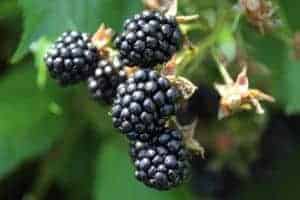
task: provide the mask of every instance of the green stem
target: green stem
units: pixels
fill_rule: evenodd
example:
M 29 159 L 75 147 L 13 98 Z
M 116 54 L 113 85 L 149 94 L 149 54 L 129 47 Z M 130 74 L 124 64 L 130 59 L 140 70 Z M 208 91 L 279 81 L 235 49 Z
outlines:
M 237 31 L 240 23 L 240 21 L 243 15 L 240 11 L 239 14 L 238 12 L 234 18 L 234 20 L 232 26 L 232 31 L 233 33 Z
M 219 58 L 217 54 L 215 49 L 213 47 L 212 51 L 211 51 L 214 58 L 217 64 L 218 68 L 218 69 L 224 80 L 224 81 L 227 85 L 231 84 L 235 83 L 234 82 L 231 77 L 227 70 L 225 65 L 223 63 Z
M 223 11 L 220 15 L 220 16 L 215 27 L 213 32 L 205 39 L 204 40 L 197 43 L 192 51 L 191 50 L 187 50 L 185 51 L 180 55 L 178 56 L 183 56 L 184 58 L 183 62 L 182 63 L 178 68 L 177 70 L 178 74 L 183 74 L 186 70 L 186 66 L 190 63 L 196 58 L 197 60 L 201 60 L 204 57 L 205 53 L 207 50 L 208 49 L 214 45 L 218 38 L 219 34 L 222 30 L 226 22 L 227 17 L 227 12 Z M 192 71 L 197 69 L 190 68 L 187 70 Z

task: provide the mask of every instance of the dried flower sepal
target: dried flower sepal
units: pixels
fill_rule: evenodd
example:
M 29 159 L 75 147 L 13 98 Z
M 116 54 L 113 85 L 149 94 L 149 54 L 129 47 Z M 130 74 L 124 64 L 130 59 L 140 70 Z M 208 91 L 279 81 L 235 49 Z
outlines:
M 97 48 L 100 53 L 101 54 L 105 54 L 103 55 L 109 54 L 110 50 L 108 46 L 112 39 L 113 35 L 113 31 L 111 28 L 107 28 L 104 24 L 101 24 L 101 25 L 97 31 L 93 36 L 92 38 L 92 42 Z
M 247 18 L 247 19 L 253 26 L 257 27 L 262 34 L 273 29 L 273 28 L 279 24 L 279 20 L 275 17 L 275 13 L 276 9 L 273 5 L 271 1 L 263 0 L 239 0 L 239 5 L 241 9 L 245 14 Z
M 264 114 L 264 110 L 260 103 L 262 101 L 274 102 L 276 100 L 272 96 L 268 95 L 257 89 L 249 89 L 249 81 L 247 75 L 247 70 L 246 66 L 238 76 L 235 82 L 229 80 L 224 84 L 215 84 L 215 87 L 221 96 L 219 115 L 220 119 L 227 117 L 240 110 L 249 110 L 255 107 L 257 114 Z
M 144 4 L 146 8 L 146 9 L 153 10 L 157 10 L 163 13 L 168 16 L 175 16 L 177 15 L 178 7 L 178 0 L 143 0 Z
M 177 66 L 181 63 L 183 58 L 181 57 L 177 57 L 175 54 L 169 62 L 164 65 L 161 71 L 161 74 L 165 76 L 181 93 L 182 94 L 184 99 L 186 100 L 188 99 L 193 95 L 197 88 L 197 86 L 187 79 L 181 76 L 177 76 L 176 74 L 176 70 Z
M 167 79 L 180 91 L 182 95 L 185 100 L 189 99 L 194 93 L 197 89 L 197 85 L 196 87 L 192 82 L 185 78 L 181 76 L 167 76 Z

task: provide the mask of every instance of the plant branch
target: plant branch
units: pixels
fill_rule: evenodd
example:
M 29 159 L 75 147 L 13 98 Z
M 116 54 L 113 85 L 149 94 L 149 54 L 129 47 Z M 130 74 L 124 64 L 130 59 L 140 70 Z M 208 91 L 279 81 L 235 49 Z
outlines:
M 183 73 L 185 71 L 186 67 L 192 60 L 196 58 L 198 60 L 199 60 L 203 58 L 205 53 L 207 50 L 208 49 L 214 45 L 218 38 L 219 34 L 223 28 L 225 24 L 227 17 L 227 12 L 223 11 L 221 14 L 212 33 L 205 39 L 199 42 L 195 45 L 193 47 L 195 48 L 191 49 L 193 50 L 187 49 L 181 53 L 182 54 L 178 56 L 182 56 L 184 58 L 181 65 L 179 66 L 177 70 L 179 74 Z M 189 70 L 195 70 L 190 68 L 189 68 Z

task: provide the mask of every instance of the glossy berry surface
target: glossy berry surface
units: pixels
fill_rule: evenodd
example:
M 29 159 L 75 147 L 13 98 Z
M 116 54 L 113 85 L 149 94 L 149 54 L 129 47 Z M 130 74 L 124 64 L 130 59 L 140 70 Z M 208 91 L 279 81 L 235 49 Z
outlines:
M 91 75 L 96 67 L 98 59 L 98 55 L 96 47 L 94 47 L 90 41 L 90 38 L 88 34 L 74 31 L 63 33 L 57 40 L 50 48 L 47 52 L 44 58 L 46 64 L 49 72 L 52 78 L 56 79 L 62 86 L 74 84 L 87 79 L 88 76 Z
M 160 75 L 155 71 L 147 69 L 141 69 L 134 73 L 124 84 L 120 84 L 117 91 L 117 95 L 112 108 L 112 115 L 114 126 L 118 128 L 131 140 L 138 140 L 146 141 L 158 133 L 165 124 L 166 120 L 171 116 L 175 114 L 176 108 L 176 103 L 180 94 L 178 90 L 170 84 L 170 82 L 164 77 Z
M 188 153 L 184 147 L 182 141 L 182 137 L 179 131 L 174 129 L 164 129 L 158 137 L 154 138 L 151 142 L 145 143 L 138 141 L 131 144 L 131 155 L 133 162 L 135 166 L 135 175 L 138 180 L 142 182 L 146 185 L 153 188 L 160 190 L 167 190 L 177 186 L 181 184 L 187 177 L 189 173 Z
M 140 14 L 136 14 L 133 18 L 126 20 L 124 24 L 124 31 L 116 38 L 115 43 L 121 54 L 121 58 L 125 65 L 132 66 L 136 66 L 148 68 L 151 68 L 158 64 L 161 64 L 168 61 L 181 46 L 181 41 L 182 35 L 179 28 L 177 23 L 174 17 L 168 17 L 158 12 L 145 11 Z
M 123 69 L 123 65 L 122 65 L 117 58 L 115 62 L 111 62 L 107 60 L 99 60 L 97 64 L 97 67 L 94 72 L 88 79 L 88 88 L 93 98 L 97 101 L 103 101 L 110 104 L 113 100 L 116 94 L 117 88 L 122 82 L 125 82 L 126 78 L 126 74 L 124 70 Z

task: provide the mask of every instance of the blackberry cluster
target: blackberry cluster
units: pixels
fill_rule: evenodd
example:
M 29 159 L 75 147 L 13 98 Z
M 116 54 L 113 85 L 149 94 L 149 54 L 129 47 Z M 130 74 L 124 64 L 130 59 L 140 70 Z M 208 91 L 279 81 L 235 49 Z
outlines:
M 151 69 L 156 65 L 167 62 L 180 47 L 182 36 L 175 17 L 168 17 L 159 12 L 145 11 L 140 14 L 136 14 L 133 19 L 128 19 L 124 24 L 124 32 L 116 38 L 115 42 L 119 51 L 118 57 L 112 62 L 100 56 L 98 50 L 92 43 L 88 34 L 74 31 L 63 33 L 47 52 L 44 59 L 51 76 L 62 85 L 71 85 L 86 80 L 89 91 L 95 100 L 113 104 L 112 109 L 112 115 L 113 125 L 126 135 L 130 142 L 131 155 L 136 169 L 136 178 L 148 186 L 161 190 L 167 190 L 182 183 L 188 173 L 189 164 L 187 159 L 187 152 L 183 144 L 181 134 L 178 130 L 167 128 L 167 121 L 171 116 L 176 114 L 178 99 L 181 95 L 178 89 L 173 86 L 168 79 Z M 141 68 L 134 72 L 131 77 L 127 77 L 124 66 L 137 66 Z
M 115 62 L 111 62 L 107 60 L 99 60 L 97 64 L 97 68 L 95 69 L 94 74 L 89 77 L 88 80 L 88 88 L 93 98 L 97 101 L 101 101 L 101 100 L 107 103 L 112 103 L 113 99 L 116 95 L 116 91 L 118 86 L 123 82 L 125 82 L 126 78 L 126 73 L 123 69 L 123 66 L 119 60 L 115 58 Z
M 131 145 L 131 156 L 134 163 L 136 169 L 135 174 L 136 178 L 148 186 L 160 190 L 167 190 L 177 186 L 183 182 L 188 175 L 189 171 L 189 164 L 187 159 L 188 155 L 186 150 L 183 145 L 181 135 L 179 131 L 174 129 L 165 129 L 159 136 L 153 139 L 151 143 L 145 143 L 138 141 Z
M 133 19 L 127 19 L 124 24 L 124 29 L 125 29 L 121 35 L 117 37 L 115 43 L 117 48 L 120 50 L 121 58 L 125 65 L 131 66 L 148 67 L 154 67 L 155 65 L 163 63 L 169 60 L 176 51 L 180 48 L 182 35 L 179 28 L 177 23 L 175 17 L 169 17 L 165 16 L 159 12 L 144 11 L 140 14 L 136 14 Z
M 168 117 L 175 114 L 176 108 L 176 102 L 180 94 L 178 90 L 170 84 L 170 82 L 165 77 L 161 76 L 155 71 L 148 69 L 140 69 L 130 78 L 123 84 L 118 87 L 117 95 L 112 108 L 112 114 L 114 126 L 118 128 L 131 140 L 137 140 L 146 141 L 150 139 L 158 133 L 159 133 L 164 126 Z
M 83 80 L 86 80 L 88 76 L 92 74 L 97 65 L 98 55 L 96 47 L 91 44 L 90 38 L 88 34 L 74 31 L 63 33 L 47 52 L 44 59 L 49 71 L 51 76 L 55 79 L 62 85 L 69 85 L 77 83 Z

